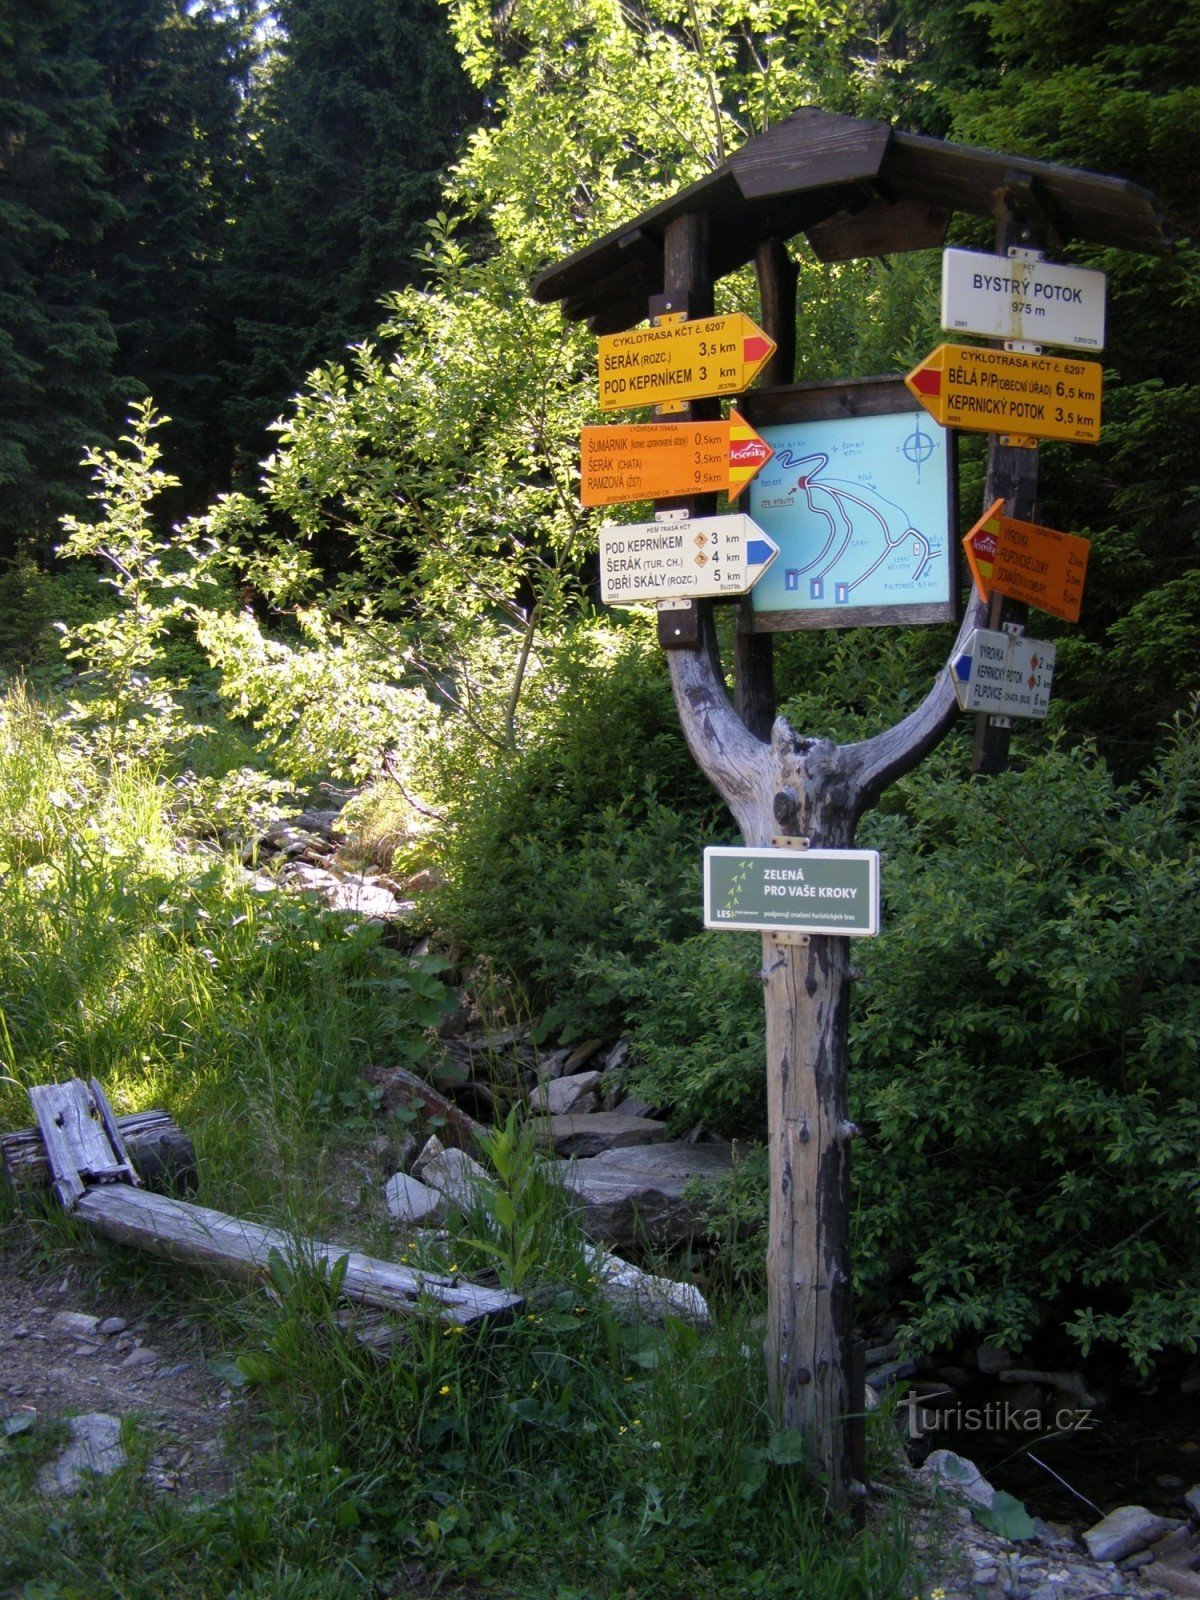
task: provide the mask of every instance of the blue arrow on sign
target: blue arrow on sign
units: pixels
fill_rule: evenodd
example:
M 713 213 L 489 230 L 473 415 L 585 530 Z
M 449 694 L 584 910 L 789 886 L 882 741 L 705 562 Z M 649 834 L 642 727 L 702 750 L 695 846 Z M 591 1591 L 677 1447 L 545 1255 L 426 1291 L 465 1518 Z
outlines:
M 747 542 L 746 557 L 748 566 L 761 566 L 767 564 L 777 552 L 777 546 L 763 539 L 752 539 Z

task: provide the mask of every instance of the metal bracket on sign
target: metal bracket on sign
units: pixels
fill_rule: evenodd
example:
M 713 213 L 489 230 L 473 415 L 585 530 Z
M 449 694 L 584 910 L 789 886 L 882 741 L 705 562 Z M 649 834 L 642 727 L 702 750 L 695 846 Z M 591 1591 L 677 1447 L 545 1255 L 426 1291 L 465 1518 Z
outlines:
M 1001 631 L 1015 638 L 1023 638 L 1025 631 L 1025 624 L 1019 621 L 1012 620 L 1001 623 Z
M 1036 450 L 1038 445 L 1037 439 L 1032 437 L 1020 435 L 1005 435 L 1001 434 L 998 441 L 1002 446 L 1014 448 Z
M 768 930 L 764 936 L 777 945 L 787 947 L 806 947 L 810 942 L 810 934 L 781 930 Z M 771 838 L 772 847 L 802 851 L 807 850 L 810 846 L 810 839 L 806 836 L 794 836 L 778 835 Z
M 1003 347 L 1005 351 L 1035 355 L 1040 355 L 1044 353 L 1044 348 L 1042 344 L 1024 340 L 1005 340 Z
M 657 632 L 659 645 L 665 649 L 693 649 L 698 647 L 700 639 L 700 609 L 692 599 L 668 599 L 657 603 Z
M 1007 250 L 1007 257 L 1016 262 L 1031 264 L 1039 263 L 1045 260 L 1045 251 L 1017 246 L 1009 246 Z
M 1013 725 L 1011 718 L 1003 716 L 989 716 L 988 721 L 988 726 L 1000 729 L 1011 729 Z
M 686 508 L 671 508 L 655 512 L 655 521 L 661 523 L 674 523 L 685 522 L 689 519 L 690 513 Z
M 688 320 L 688 298 L 685 294 L 666 295 L 652 295 L 649 300 L 649 324 L 656 327 L 682 324 Z M 683 399 L 656 404 L 653 408 L 653 415 L 658 418 L 686 416 L 690 403 Z

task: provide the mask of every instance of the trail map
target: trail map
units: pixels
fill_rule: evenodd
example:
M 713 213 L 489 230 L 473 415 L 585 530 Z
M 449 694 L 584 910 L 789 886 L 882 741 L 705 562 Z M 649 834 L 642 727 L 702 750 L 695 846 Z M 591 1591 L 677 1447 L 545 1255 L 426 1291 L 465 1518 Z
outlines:
M 949 465 L 945 430 L 916 410 L 897 414 L 763 426 L 759 430 L 776 454 L 749 487 L 751 517 L 780 545 L 780 555 L 755 587 L 751 601 L 756 612 L 848 612 L 860 608 L 908 607 L 944 603 L 950 599 L 951 572 L 947 485 Z

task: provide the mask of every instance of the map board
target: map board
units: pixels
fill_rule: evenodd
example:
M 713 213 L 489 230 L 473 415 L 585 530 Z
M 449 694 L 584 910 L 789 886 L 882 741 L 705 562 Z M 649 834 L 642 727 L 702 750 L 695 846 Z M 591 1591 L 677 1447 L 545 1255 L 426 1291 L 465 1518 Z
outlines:
M 957 550 L 953 435 L 926 416 L 897 378 L 757 391 L 745 396 L 741 407 L 775 453 L 748 488 L 746 509 L 757 525 L 780 546 L 780 555 L 755 587 L 751 599 L 754 631 L 767 632 L 819 628 L 936 622 L 953 619 L 957 609 Z

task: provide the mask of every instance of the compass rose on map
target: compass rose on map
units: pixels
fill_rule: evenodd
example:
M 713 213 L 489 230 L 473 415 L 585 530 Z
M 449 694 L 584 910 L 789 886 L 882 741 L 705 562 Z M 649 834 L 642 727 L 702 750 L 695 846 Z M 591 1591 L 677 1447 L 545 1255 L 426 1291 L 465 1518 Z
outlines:
M 918 485 L 921 480 L 921 468 L 934 452 L 935 446 L 930 435 L 922 430 L 919 414 L 915 421 L 913 430 L 904 441 L 902 448 L 905 458 L 915 465 Z

